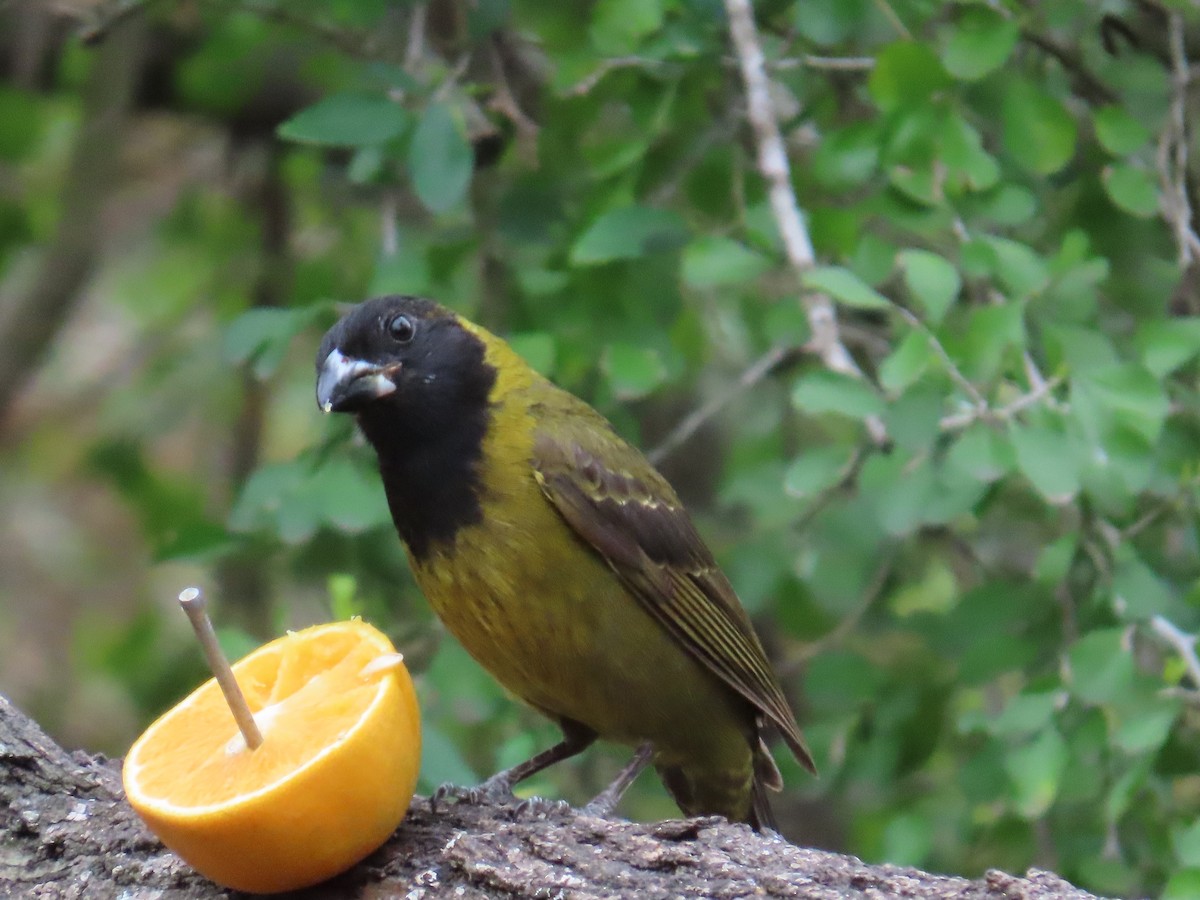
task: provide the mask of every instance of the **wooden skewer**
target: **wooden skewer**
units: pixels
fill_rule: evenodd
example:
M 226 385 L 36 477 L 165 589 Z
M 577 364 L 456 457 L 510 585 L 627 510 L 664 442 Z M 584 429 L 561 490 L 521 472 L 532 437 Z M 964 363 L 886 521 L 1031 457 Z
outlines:
M 263 737 L 237 681 L 230 665 L 219 645 L 214 629 L 206 611 L 206 602 L 200 589 L 196 587 L 188 587 L 179 594 L 178 601 L 189 618 L 208 663 L 231 711 L 246 744 L 252 751 L 263 743 Z

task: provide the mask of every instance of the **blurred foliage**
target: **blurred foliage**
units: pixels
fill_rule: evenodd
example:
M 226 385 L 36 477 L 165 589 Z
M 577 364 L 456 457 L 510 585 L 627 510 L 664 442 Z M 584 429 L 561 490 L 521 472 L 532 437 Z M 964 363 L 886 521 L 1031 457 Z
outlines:
M 362 614 L 392 631 L 419 673 L 427 738 L 422 786 L 474 780 L 551 743 L 554 729 L 510 701 L 438 628 L 410 580 L 368 452 L 346 423 L 320 419 L 312 400 L 311 353 L 339 304 L 390 291 L 428 294 L 503 333 L 542 371 L 593 402 L 629 437 L 652 450 L 694 409 L 716 410 L 662 460 L 761 627 L 809 735 L 822 777 L 814 781 L 781 755 L 788 790 L 776 803 L 788 834 L 866 857 L 961 873 L 1044 865 L 1099 893 L 1194 896 L 1200 883 L 1200 666 L 1191 650 L 1200 622 L 1200 544 L 1197 532 L 1200 325 L 1190 132 L 1198 95 L 1185 76 L 1200 18 L 1186 3 L 881 0 L 764 0 L 755 9 L 797 195 L 821 264 L 798 279 L 786 264 L 761 177 L 721 2 L 688 0 L 262 3 L 151 6 L 154 33 L 177 36 L 160 106 L 140 117 L 125 154 L 127 184 L 110 187 L 126 216 L 81 309 L 8 419 L 1 480 L 6 535 L 32 574 L 0 579 L 0 651 L 53 612 L 72 633 L 68 678 L 124 713 L 127 732 L 100 732 L 115 750 L 199 677 L 170 596 L 190 579 L 220 586 L 239 563 L 254 572 L 268 618 L 227 618 L 229 647 L 317 618 Z M 9 303 L 31 276 L 28 261 L 55 226 L 59 187 L 92 54 L 68 42 L 46 85 L 0 85 L 0 295 Z M 836 300 L 844 341 L 868 376 L 862 380 L 827 371 L 805 347 L 804 290 Z M 620 762 L 615 752 L 547 773 L 528 788 L 583 800 Z M 55 727 L 74 734 L 45 684 L 14 666 L 0 672 Z M 624 808 L 640 817 L 672 814 L 661 788 L 644 778 Z M 889 447 L 870 441 L 867 419 L 886 424 Z M 113 605 L 82 596 L 100 578 Z M 248 598 L 217 596 L 219 614 Z

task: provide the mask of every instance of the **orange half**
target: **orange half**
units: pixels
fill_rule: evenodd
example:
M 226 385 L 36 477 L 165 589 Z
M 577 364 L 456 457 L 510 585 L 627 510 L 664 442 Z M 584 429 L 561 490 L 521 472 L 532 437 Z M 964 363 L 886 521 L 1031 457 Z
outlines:
M 345 870 L 379 847 L 402 821 L 415 789 L 420 757 L 419 712 L 411 678 L 387 637 L 368 624 L 354 620 L 312 627 L 270 642 L 232 666 L 264 739 L 254 751 L 247 747 L 214 679 L 207 682 L 152 724 L 135 743 L 124 760 L 123 781 L 129 802 L 163 843 L 203 874 L 226 887 L 260 893 L 290 890 L 314 884 Z

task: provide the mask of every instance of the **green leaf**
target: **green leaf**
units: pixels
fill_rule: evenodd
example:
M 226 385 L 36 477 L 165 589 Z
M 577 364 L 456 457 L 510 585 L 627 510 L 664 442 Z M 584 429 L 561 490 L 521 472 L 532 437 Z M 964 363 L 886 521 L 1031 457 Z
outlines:
M 1154 319 L 1144 322 L 1138 327 L 1135 340 L 1143 365 L 1155 377 L 1160 379 L 1190 361 L 1200 353 L 1200 316 L 1181 316 L 1168 319 Z
M 896 447 L 905 448 L 917 453 L 926 453 L 938 438 L 941 430 L 940 425 L 946 399 L 943 390 L 931 383 L 913 387 L 891 402 L 886 412 L 885 419 L 889 436 Z
M 1161 895 L 1159 900 L 1195 900 L 1196 897 L 1200 897 L 1200 867 L 1190 867 L 1176 870 L 1171 875 Z
M 10 162 L 18 162 L 37 146 L 45 123 L 48 117 L 44 115 L 46 105 L 38 93 L 32 90 L 21 90 L 4 85 L 0 87 L 0 121 L 5 124 L 0 130 L 0 159 Z
M 1102 368 L 1087 373 L 1076 380 L 1079 388 L 1091 392 L 1109 411 L 1120 414 L 1121 421 L 1133 427 L 1149 441 L 1157 441 L 1170 409 L 1170 401 L 1160 380 L 1140 365 L 1129 363 Z
M 949 73 L 962 80 L 976 80 L 1000 68 L 1009 57 L 1019 37 L 1019 27 L 1015 18 L 1003 16 L 991 8 L 981 5 L 972 5 L 964 7 L 952 26 L 942 54 L 942 59 Z
M 366 147 L 384 143 L 400 135 L 408 125 L 408 115 L 397 103 L 382 95 L 354 93 L 341 93 L 323 99 L 299 112 L 278 126 L 277 133 L 281 139 L 297 142 L 333 146 Z
M 862 32 L 863 27 L 869 20 L 870 0 L 806 0 L 806 2 L 795 4 L 792 13 L 795 26 L 803 36 L 821 46 L 831 46 L 851 39 Z
M 1000 225 L 1013 226 L 1024 224 L 1034 217 L 1040 208 L 1038 198 L 1029 190 L 1023 186 L 1006 181 L 980 199 L 980 214 Z
M 1043 424 L 1024 425 L 1013 421 L 1009 427 L 1009 434 L 1016 456 L 1018 468 L 1048 502 L 1056 505 L 1069 502 L 1078 493 L 1080 486 L 1079 466 L 1073 450 L 1061 428 Z
M 885 408 L 883 400 L 864 380 L 825 369 L 821 369 L 802 376 L 797 382 L 792 393 L 792 403 L 799 409 L 812 414 L 836 413 L 859 419 L 881 415 Z
M 599 216 L 573 244 L 570 254 L 571 262 L 577 266 L 596 265 L 616 260 L 637 258 L 651 254 L 677 248 L 686 239 L 686 227 L 678 215 L 670 211 L 641 206 L 629 206 L 608 211 Z
M 813 155 L 811 172 L 814 178 L 825 187 L 834 190 L 845 190 L 864 184 L 878 169 L 881 139 L 879 123 L 874 122 L 856 122 L 824 134 Z
M 1069 671 L 1068 681 L 1071 692 L 1085 703 L 1098 704 L 1111 703 L 1126 693 L 1133 682 L 1135 671 L 1132 655 L 1126 645 L 1126 633 L 1124 629 L 1113 628 L 1095 630 L 1076 641 L 1068 651 Z
M 880 385 L 888 392 L 901 392 L 921 378 L 935 360 L 933 351 L 927 335 L 921 331 L 909 330 L 879 366 L 878 377 Z
M 1131 768 L 1126 771 L 1114 782 L 1105 799 L 1104 809 L 1106 821 L 1115 822 L 1123 816 L 1128 809 L 1136 794 L 1145 784 L 1152 757 L 1142 756 Z
M 377 474 L 361 469 L 345 457 L 330 459 L 312 472 L 305 490 L 312 493 L 316 507 L 320 510 L 322 523 L 333 527 L 343 533 L 354 534 L 389 524 L 391 519 L 384 493 Z
M 1147 564 L 1131 544 L 1123 544 L 1117 551 L 1114 561 L 1112 589 L 1115 605 L 1125 620 L 1146 620 L 1157 614 L 1168 613 L 1173 602 L 1175 595 L 1168 583 Z
M 884 112 L 890 112 L 902 107 L 921 104 L 937 91 L 950 86 L 953 82 L 932 50 L 923 43 L 907 40 L 902 40 L 889 45 L 877 54 L 875 65 L 868 80 L 868 89 L 877 106 Z
M 329 575 L 327 581 L 327 592 L 329 596 L 331 616 L 336 621 L 340 621 L 363 615 L 364 609 L 357 595 L 358 589 L 357 580 L 354 575 L 347 573 L 336 573 Z
M 644 38 L 661 27 L 664 13 L 662 0 L 599 0 L 593 5 L 590 32 L 591 39 L 596 51 L 605 56 L 616 56 L 635 52 Z
M 1018 303 L 1006 303 L 983 306 L 974 306 L 969 309 L 966 332 L 951 351 L 952 358 L 957 361 L 964 374 L 975 383 L 986 383 L 996 377 L 1009 351 L 1026 345 L 1022 305 Z M 948 349 L 952 347 L 944 334 L 942 338 Z
M 958 584 L 950 567 L 937 556 L 929 560 L 920 574 L 915 580 L 911 578 L 889 598 L 888 605 L 897 617 L 904 618 L 922 613 L 944 615 L 954 609 L 960 597 Z
M 458 204 L 465 196 L 473 171 L 473 153 L 454 110 L 446 103 L 434 103 L 425 109 L 409 146 L 408 167 L 415 192 L 426 208 L 435 213 L 443 212 Z
M 613 343 L 606 347 L 601 360 L 601 368 L 607 377 L 616 397 L 622 400 L 632 400 L 646 395 L 663 383 L 667 376 L 667 369 L 657 351 L 650 348 L 628 343 Z
M 950 449 L 947 458 L 947 463 L 984 482 L 993 482 L 1008 474 L 1016 464 L 1016 456 L 1010 437 L 1005 433 L 985 424 L 977 422 L 966 428 Z
M 509 334 L 507 339 L 511 347 L 539 373 L 548 376 L 554 371 L 557 355 L 557 342 L 553 333 L 542 331 Z
M 959 114 L 949 114 L 946 118 L 940 134 L 941 160 L 953 180 L 961 180 L 971 191 L 985 191 L 996 185 L 1000 174 L 999 165 L 994 157 L 984 149 L 982 138 L 979 132 Z
M 832 445 L 826 445 L 807 449 L 795 458 L 787 468 L 784 478 L 784 488 L 789 496 L 799 499 L 804 499 L 817 495 L 836 484 L 843 475 L 853 456 L 844 446 Z
M 935 822 L 929 817 L 915 812 L 903 812 L 891 817 L 883 832 L 883 856 L 892 864 L 903 866 L 919 866 L 926 863 L 934 845 Z
M 1002 106 L 1001 116 L 1004 145 L 1015 162 L 1034 173 L 1044 175 L 1053 173 L 1064 167 L 1074 154 L 1076 138 L 1076 124 L 1070 113 L 1061 101 L 1047 93 L 1041 86 L 1021 78 L 1013 78 L 1008 83 Z
M 935 324 L 940 322 L 956 299 L 961 288 L 961 279 L 956 268 L 941 256 L 924 250 L 909 249 L 901 252 L 898 257 L 904 272 L 905 283 L 911 295 L 925 310 L 928 319 Z
M 1167 698 L 1155 698 L 1137 707 L 1123 719 L 1113 735 L 1113 744 L 1132 756 L 1155 752 L 1166 742 L 1179 716 L 1181 709 L 1179 701 Z
M 1070 533 L 1042 547 L 1032 574 L 1038 582 L 1051 588 L 1056 587 L 1065 581 L 1076 553 L 1078 540 L 1076 534 Z
M 696 288 L 707 288 L 741 283 L 752 280 L 771 268 L 772 262 L 761 254 L 732 239 L 716 236 L 702 236 L 692 241 L 684 248 L 682 256 L 682 273 L 685 283 Z
M 1117 207 L 1135 216 L 1148 219 L 1158 214 L 1158 186 L 1154 176 L 1144 169 L 1132 164 L 1122 162 L 1103 167 L 1102 178 L 1106 193 Z
M 1011 698 L 1002 711 L 990 721 L 984 721 L 991 734 L 1013 737 L 1024 737 L 1041 731 L 1051 725 L 1055 712 L 1066 700 L 1065 694 L 1059 691 L 1024 692 Z
M 1181 865 L 1191 868 L 1200 867 L 1200 820 L 1196 820 L 1187 825 L 1176 825 L 1171 830 L 1171 843 L 1176 858 Z
M 261 379 L 273 374 L 287 350 L 293 337 L 313 321 L 320 310 L 316 307 L 292 309 L 257 307 L 246 311 L 224 328 L 223 355 L 227 361 L 237 364 L 253 363 L 254 374 Z
M 408 294 L 423 295 L 433 288 L 432 275 L 426 248 L 419 245 L 414 241 L 401 238 L 397 252 L 387 255 L 381 255 L 377 261 L 368 290 L 368 296 L 379 296 L 387 294 Z
M 442 785 L 449 784 L 463 785 L 475 783 L 477 775 L 463 757 L 455 743 L 447 737 L 440 727 L 426 723 L 422 726 L 420 778 L 421 785 L 427 793 Z
M 1104 149 L 1114 156 L 1124 156 L 1134 153 L 1147 143 L 1151 135 L 1150 131 L 1120 105 L 1110 105 L 1094 110 L 1093 121 L 1097 137 Z
M 1028 819 L 1038 819 L 1047 812 L 1057 796 L 1060 784 L 1069 759 L 1069 752 L 1063 739 L 1054 728 L 1046 728 L 1036 739 L 1008 753 L 1003 763 L 1013 788 L 1013 805 L 1018 813 Z
M 890 301 L 872 288 L 851 271 L 842 267 L 832 266 L 822 266 L 807 270 L 802 277 L 803 284 L 810 289 L 828 294 L 832 298 L 848 306 L 867 309 L 885 309 L 890 307 Z
M 990 237 L 986 239 L 994 254 L 994 270 L 997 277 L 1015 299 L 1023 299 L 1038 293 L 1046 288 L 1050 280 L 1050 271 L 1045 258 L 1026 244 L 1011 239 L 996 237 Z

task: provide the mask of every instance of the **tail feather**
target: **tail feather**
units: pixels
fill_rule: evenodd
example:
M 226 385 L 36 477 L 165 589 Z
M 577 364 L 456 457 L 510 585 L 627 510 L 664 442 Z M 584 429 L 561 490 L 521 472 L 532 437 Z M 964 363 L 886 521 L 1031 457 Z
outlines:
M 769 791 L 779 789 L 772 788 L 760 777 L 756 776 L 751 787 L 751 813 L 749 823 L 755 830 L 761 832 L 765 830 L 778 831 L 778 827 L 769 802 Z

